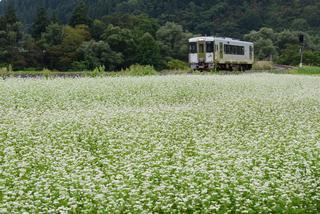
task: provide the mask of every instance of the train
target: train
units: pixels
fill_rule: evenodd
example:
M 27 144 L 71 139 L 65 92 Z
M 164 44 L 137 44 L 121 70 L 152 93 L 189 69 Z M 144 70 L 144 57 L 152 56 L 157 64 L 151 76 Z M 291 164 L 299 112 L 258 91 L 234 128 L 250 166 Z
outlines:
M 252 42 L 242 41 L 230 38 L 220 37 L 204 36 L 206 37 L 195 37 L 189 39 L 189 64 L 192 70 L 210 70 L 214 69 L 221 70 L 233 70 L 231 71 L 239 70 L 237 71 L 251 70 L 254 62 L 254 45 Z

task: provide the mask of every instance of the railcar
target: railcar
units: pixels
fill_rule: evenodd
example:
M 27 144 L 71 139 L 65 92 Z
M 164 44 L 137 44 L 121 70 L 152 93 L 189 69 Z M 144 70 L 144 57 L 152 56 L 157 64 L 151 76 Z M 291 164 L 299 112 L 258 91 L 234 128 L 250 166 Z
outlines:
M 208 70 L 212 69 L 227 70 L 251 70 L 254 62 L 254 44 L 251 42 L 242 41 L 230 38 L 216 37 L 197 37 L 189 39 L 189 64 L 192 69 L 197 70 Z

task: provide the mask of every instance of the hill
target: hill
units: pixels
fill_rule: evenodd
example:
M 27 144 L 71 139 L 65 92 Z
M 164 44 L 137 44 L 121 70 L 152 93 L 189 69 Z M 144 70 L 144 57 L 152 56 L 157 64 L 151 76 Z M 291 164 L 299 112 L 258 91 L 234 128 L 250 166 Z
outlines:
M 91 18 L 98 18 L 115 13 L 147 14 L 151 17 L 158 19 L 160 23 L 164 23 L 168 21 L 172 21 L 182 25 L 186 29 L 194 33 L 209 34 L 238 37 L 252 30 L 256 30 L 262 27 L 270 27 L 276 30 L 281 30 L 286 29 L 307 31 L 312 34 L 316 34 L 320 32 L 320 24 L 319 20 L 320 14 L 320 2 L 317 0 L 263 0 L 265 1 L 249 0 L 242 1 L 236 0 L 173 0 L 169 1 L 143 0 L 85 0 L 89 8 L 89 13 Z M 0 14 L 4 12 L 6 5 L 14 3 L 19 18 L 28 26 L 30 26 L 35 17 L 36 12 L 39 7 L 47 8 L 49 14 L 54 15 L 63 23 L 67 23 L 78 0 L 2 0 L 0 3 Z

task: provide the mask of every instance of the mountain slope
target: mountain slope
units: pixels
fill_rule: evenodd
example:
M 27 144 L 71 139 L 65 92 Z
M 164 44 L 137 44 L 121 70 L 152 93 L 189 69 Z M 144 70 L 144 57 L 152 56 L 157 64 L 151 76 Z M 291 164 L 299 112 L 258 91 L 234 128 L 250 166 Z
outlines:
M 92 18 L 100 17 L 114 13 L 135 13 L 133 14 L 145 13 L 152 17 L 159 19 L 160 23 L 168 21 L 175 21 L 194 33 L 211 34 L 230 36 L 238 36 L 253 30 L 265 26 L 280 30 L 285 29 L 290 29 L 307 31 L 316 33 L 320 31 L 320 2 L 317 0 L 266 0 L 259 1 L 255 0 L 184 0 L 164 0 L 160 1 L 156 0 L 86 0 Z M 3 13 L 6 4 L 13 3 L 17 10 L 18 15 L 28 26 L 33 21 L 37 8 L 41 6 L 47 8 L 50 15 L 55 14 L 63 23 L 67 22 L 78 0 L 2 0 L 0 3 L 0 13 Z

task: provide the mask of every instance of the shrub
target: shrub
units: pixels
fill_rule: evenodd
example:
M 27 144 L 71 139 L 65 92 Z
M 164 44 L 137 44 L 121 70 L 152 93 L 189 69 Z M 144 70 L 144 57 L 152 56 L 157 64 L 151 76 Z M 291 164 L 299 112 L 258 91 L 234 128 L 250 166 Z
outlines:
M 103 76 L 105 72 L 105 67 L 103 64 L 102 66 L 96 67 L 93 71 L 88 74 L 92 77 L 94 77 Z
M 123 71 L 125 75 L 136 76 L 141 76 L 156 75 L 157 73 L 153 66 L 147 65 L 141 65 L 135 64 L 137 65 L 131 65 L 130 67 Z
M 173 60 L 168 61 L 167 66 L 169 69 L 174 70 L 188 70 L 189 68 L 187 64 L 188 63 L 186 63 L 183 61 L 175 59 L 171 59 Z
M 11 73 L 13 72 L 12 65 L 8 65 L 7 67 L 0 67 L 0 76 L 2 79 L 6 79 L 6 78 L 10 77 Z
M 88 70 L 87 67 L 86 63 L 83 61 L 76 61 L 72 63 L 72 70 L 75 71 L 84 71 Z
M 45 67 L 42 71 L 43 76 L 47 79 L 49 79 L 49 75 L 50 77 L 51 70 L 50 70 L 46 68 Z

